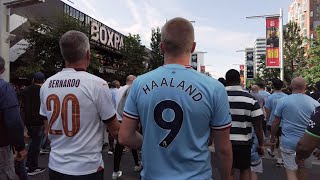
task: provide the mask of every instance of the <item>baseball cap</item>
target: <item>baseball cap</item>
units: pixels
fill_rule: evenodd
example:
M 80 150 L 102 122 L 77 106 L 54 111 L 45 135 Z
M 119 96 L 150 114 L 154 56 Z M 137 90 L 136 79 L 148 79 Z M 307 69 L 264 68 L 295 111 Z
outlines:
M 44 81 L 45 80 L 45 76 L 42 72 L 38 72 L 34 74 L 33 79 L 36 81 Z

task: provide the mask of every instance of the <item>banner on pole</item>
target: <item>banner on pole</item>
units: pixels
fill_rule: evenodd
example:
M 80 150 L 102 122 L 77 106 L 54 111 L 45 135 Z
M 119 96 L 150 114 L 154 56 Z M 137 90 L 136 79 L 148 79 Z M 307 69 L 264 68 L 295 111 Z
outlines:
M 241 84 L 243 87 L 244 83 L 244 65 L 240 65 L 240 74 Z
M 205 66 L 201 66 L 201 73 L 205 74 Z
M 246 75 L 247 79 L 253 79 L 254 77 L 254 68 L 253 64 L 254 66 L 253 57 L 253 51 L 246 51 Z
M 194 69 L 197 71 L 198 67 L 197 69 L 198 63 L 198 54 L 192 54 L 191 57 L 191 65 L 193 68 Z
M 266 67 L 269 68 L 280 68 L 280 57 L 279 38 L 279 17 L 269 17 L 271 18 L 266 18 L 266 42 L 267 45 L 266 50 Z

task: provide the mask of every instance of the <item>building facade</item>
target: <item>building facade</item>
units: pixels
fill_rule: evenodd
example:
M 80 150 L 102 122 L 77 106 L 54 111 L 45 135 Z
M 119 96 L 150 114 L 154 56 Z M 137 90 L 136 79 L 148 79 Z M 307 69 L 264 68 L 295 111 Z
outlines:
M 258 73 L 258 68 L 261 63 L 261 59 L 266 56 L 266 39 L 264 38 L 257 38 L 254 43 L 254 72 L 255 78 L 256 76 L 259 72 Z
M 305 38 L 312 39 L 314 38 L 315 34 L 315 29 L 319 24 L 320 26 L 320 0 L 294 0 L 292 4 L 289 6 L 288 11 L 288 21 L 292 21 L 297 23 L 301 29 L 301 36 Z
M 126 74 L 120 67 L 119 61 L 123 63 L 121 51 L 122 47 L 124 47 L 126 36 L 99 21 L 84 13 L 72 6 L 72 4 L 59 0 L 48 0 L 43 3 L 31 5 L 26 7 L 16 8 L 11 11 L 10 22 L 10 33 L 14 35 L 10 43 L 10 59 L 12 66 L 12 71 L 14 75 L 14 70 L 19 64 L 19 58 L 23 57 L 26 52 L 26 50 L 29 46 L 28 42 L 26 41 L 22 32 L 30 27 L 30 22 L 35 21 L 40 22 L 53 28 L 56 26 L 57 18 L 67 16 L 71 17 L 79 21 L 80 24 L 89 29 L 87 35 L 90 40 L 90 47 L 94 50 L 96 57 L 102 64 L 97 75 L 109 81 L 120 78 Z M 147 63 L 150 58 L 151 54 L 150 50 L 144 47 L 147 55 L 148 56 L 141 59 L 144 66 L 147 66 Z

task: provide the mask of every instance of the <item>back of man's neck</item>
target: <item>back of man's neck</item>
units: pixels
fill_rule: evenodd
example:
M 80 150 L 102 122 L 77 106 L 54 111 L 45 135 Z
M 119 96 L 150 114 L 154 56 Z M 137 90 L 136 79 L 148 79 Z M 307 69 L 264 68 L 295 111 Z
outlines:
M 181 56 L 174 57 L 170 56 L 172 57 L 166 57 L 165 60 L 165 64 L 174 64 L 185 65 L 189 65 L 190 60 L 189 56 L 185 55 L 181 55 Z
M 65 67 L 66 68 L 81 69 L 87 70 L 87 66 L 82 63 L 76 63 L 72 64 L 66 64 Z

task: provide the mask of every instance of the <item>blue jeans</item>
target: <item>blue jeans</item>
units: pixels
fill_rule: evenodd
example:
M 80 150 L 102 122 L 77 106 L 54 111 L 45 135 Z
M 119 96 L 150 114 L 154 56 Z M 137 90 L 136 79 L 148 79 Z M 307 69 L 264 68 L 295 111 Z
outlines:
M 28 176 L 26 171 L 25 160 L 21 161 L 15 161 L 15 171 L 18 176 L 20 179 L 21 180 L 28 180 Z
M 38 169 L 38 160 L 40 152 L 41 143 L 44 132 L 44 130 L 43 126 L 29 126 L 28 128 L 27 126 L 29 137 L 30 135 L 31 141 L 31 142 L 29 146 L 27 159 L 26 164 L 26 165 L 29 169 L 29 171 L 34 171 L 37 167 Z

